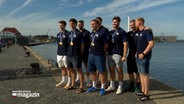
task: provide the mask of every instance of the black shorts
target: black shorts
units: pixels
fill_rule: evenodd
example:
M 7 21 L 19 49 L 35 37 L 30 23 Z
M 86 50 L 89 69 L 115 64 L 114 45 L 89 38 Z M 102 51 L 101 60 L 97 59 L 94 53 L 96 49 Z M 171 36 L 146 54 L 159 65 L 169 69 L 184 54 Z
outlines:
M 82 68 L 82 61 L 81 56 L 67 56 L 67 64 L 68 68 L 67 66 L 68 70 L 70 68 L 74 68 L 74 70 L 76 70 L 80 68 Z
M 127 60 L 127 70 L 128 74 L 133 74 L 134 73 L 138 74 L 138 70 L 136 60 L 135 58 L 128 57 Z
M 87 63 L 88 61 L 88 59 L 89 53 L 83 53 L 82 57 L 82 61 L 83 63 Z

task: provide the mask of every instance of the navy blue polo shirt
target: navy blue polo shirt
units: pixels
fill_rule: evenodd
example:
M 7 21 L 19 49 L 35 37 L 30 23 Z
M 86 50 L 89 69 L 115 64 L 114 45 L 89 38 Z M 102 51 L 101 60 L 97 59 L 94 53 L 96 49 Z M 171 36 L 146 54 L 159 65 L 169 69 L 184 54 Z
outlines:
M 57 42 L 58 46 L 57 51 L 57 55 L 67 55 L 68 45 L 68 39 L 69 33 L 66 29 L 64 32 L 65 33 L 59 32 L 57 35 Z M 62 42 L 62 45 L 58 43 Z
M 89 55 L 87 54 L 89 54 L 90 40 L 90 32 L 88 30 L 84 29 L 82 32 L 83 37 L 83 41 L 85 48 L 84 46 L 84 50 L 83 54 Z
M 83 37 L 81 32 L 77 29 L 75 31 L 71 31 L 69 32 L 68 45 L 68 51 L 67 55 L 70 56 L 80 56 L 81 54 L 81 44 L 83 44 Z M 72 35 L 73 33 L 73 45 L 69 44 L 71 43 Z
M 109 34 L 107 30 L 109 29 L 101 28 L 95 33 L 93 32 L 90 33 L 90 54 L 97 55 L 104 55 L 104 45 L 107 44 L 108 44 L 109 35 L 107 34 Z M 91 45 L 92 41 L 92 37 L 94 36 L 95 37 L 94 40 L 94 46 Z
M 131 56 L 135 57 L 136 49 L 136 32 L 132 31 L 129 31 L 127 34 L 127 38 L 129 46 L 129 55 L 133 55 Z
M 110 55 L 114 54 L 118 54 L 122 56 L 123 55 L 124 47 L 123 49 L 124 45 L 123 42 L 127 42 L 127 38 L 125 30 L 124 31 L 121 27 L 117 30 L 111 30 L 110 33 L 110 43 L 108 53 Z
M 137 48 L 137 54 L 143 53 L 147 46 L 148 46 L 148 42 L 152 40 L 154 40 L 153 35 L 153 33 L 149 30 L 141 30 L 143 31 L 138 31 L 138 33 L 136 35 L 136 42 L 137 46 L 136 44 Z M 150 56 L 151 56 L 152 52 L 151 50 L 145 57 Z

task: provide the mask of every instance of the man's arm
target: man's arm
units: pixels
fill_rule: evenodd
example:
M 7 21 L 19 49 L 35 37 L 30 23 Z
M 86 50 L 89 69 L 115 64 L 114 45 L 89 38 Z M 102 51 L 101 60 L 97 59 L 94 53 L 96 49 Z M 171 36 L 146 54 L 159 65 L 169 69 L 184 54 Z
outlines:
M 126 61 L 126 58 L 128 50 L 128 42 L 123 42 L 124 47 L 122 48 L 124 48 L 122 60 L 123 62 Z

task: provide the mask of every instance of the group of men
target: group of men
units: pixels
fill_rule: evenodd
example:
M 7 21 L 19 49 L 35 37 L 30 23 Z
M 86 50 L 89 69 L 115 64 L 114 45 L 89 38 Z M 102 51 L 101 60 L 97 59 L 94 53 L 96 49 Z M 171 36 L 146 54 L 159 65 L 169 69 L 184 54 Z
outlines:
M 144 18 L 139 18 L 130 21 L 130 26 L 132 30 L 127 33 L 120 26 L 121 20 L 119 16 L 115 16 L 112 20 L 112 30 L 110 31 L 102 25 L 102 18 L 98 17 L 90 21 L 92 31 L 90 32 L 84 28 L 84 21 L 82 20 L 77 21 L 75 18 L 71 18 L 69 21 L 71 31 L 67 31 L 65 28 L 67 24 L 64 20 L 59 21 L 60 32 L 57 35 L 57 41 L 58 45 L 57 54 L 57 59 L 58 65 L 61 69 L 61 73 L 62 79 L 56 86 L 57 87 L 63 86 L 67 90 L 75 89 L 77 81 L 80 83 L 79 87 L 76 91 L 76 93 L 80 93 L 84 92 L 84 74 L 82 68 L 82 64 L 83 62 L 86 70 L 86 85 L 90 87 L 86 92 L 90 93 L 96 91 L 97 87 L 98 79 L 100 79 L 101 85 L 99 94 L 102 95 L 115 90 L 117 95 L 123 93 L 123 72 L 122 68 L 123 62 L 127 61 L 127 68 L 130 80 L 130 91 L 136 91 L 136 95 L 140 96 L 139 101 L 144 101 L 150 99 L 148 94 L 149 88 L 149 65 L 151 57 L 151 51 L 154 45 L 153 36 L 151 29 L 144 27 Z M 117 70 L 119 84 L 117 90 L 115 88 L 115 74 Z M 108 71 L 110 74 L 110 85 L 106 88 L 108 81 Z M 136 73 L 136 85 L 134 88 L 134 73 Z

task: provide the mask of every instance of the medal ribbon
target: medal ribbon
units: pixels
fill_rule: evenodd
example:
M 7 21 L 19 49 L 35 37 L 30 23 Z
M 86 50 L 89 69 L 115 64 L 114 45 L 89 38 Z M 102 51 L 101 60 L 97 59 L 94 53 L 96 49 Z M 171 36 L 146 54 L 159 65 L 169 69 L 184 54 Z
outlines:
M 93 33 L 92 36 L 92 43 L 94 43 L 95 37 L 95 33 Z
M 75 30 L 73 33 L 71 30 L 71 42 L 73 42 L 73 37 L 74 39 Z
M 60 32 L 60 42 L 62 42 L 63 37 L 64 33 Z
M 113 39 L 115 35 L 118 31 L 118 29 L 117 29 L 112 36 L 112 40 Z

